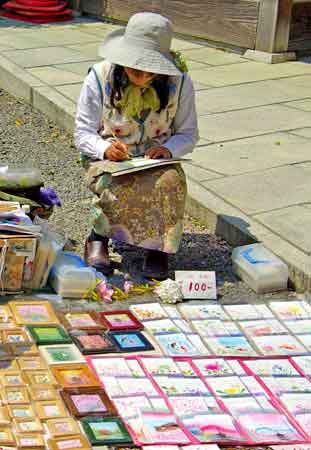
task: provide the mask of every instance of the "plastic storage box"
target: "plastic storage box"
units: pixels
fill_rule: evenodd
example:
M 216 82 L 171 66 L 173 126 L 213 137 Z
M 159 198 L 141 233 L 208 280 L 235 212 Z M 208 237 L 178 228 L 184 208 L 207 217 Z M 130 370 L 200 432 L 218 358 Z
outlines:
M 92 268 L 87 266 L 83 260 L 77 255 L 71 252 L 60 252 L 57 257 L 55 262 L 51 270 L 49 280 L 51 286 L 57 293 L 63 297 L 74 298 L 80 298 L 84 296 L 89 289 L 94 289 L 96 285 L 96 271 Z
M 288 271 L 288 266 L 279 258 L 266 248 L 260 243 L 259 243 L 238 247 L 233 250 L 232 255 L 233 268 L 236 274 L 257 293 L 264 293 L 282 290 L 286 290 L 287 288 L 289 272 Z

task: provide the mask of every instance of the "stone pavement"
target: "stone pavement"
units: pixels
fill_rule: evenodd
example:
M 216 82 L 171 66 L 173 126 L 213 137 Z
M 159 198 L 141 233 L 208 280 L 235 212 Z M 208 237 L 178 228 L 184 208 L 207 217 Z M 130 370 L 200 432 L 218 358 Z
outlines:
M 188 60 L 196 90 L 201 140 L 194 152 L 191 164 L 185 164 L 189 185 L 188 210 L 209 225 L 212 231 L 222 235 L 231 243 L 235 245 L 261 241 L 289 264 L 292 280 L 299 290 L 311 289 L 311 242 L 309 232 L 311 224 L 311 63 L 307 60 L 271 65 L 247 60 L 239 55 L 206 47 L 202 42 L 175 39 L 173 47 L 182 50 Z M 75 105 L 87 70 L 97 59 L 97 48 L 106 33 L 114 29 L 114 25 L 83 18 L 64 24 L 35 26 L 0 18 L 0 86 L 16 96 L 24 97 L 36 108 L 47 114 L 62 127 L 72 131 L 74 124 Z

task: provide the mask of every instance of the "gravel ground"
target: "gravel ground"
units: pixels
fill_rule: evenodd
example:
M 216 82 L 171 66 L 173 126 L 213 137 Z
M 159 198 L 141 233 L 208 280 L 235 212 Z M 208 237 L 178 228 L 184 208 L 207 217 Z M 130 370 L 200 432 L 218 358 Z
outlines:
M 88 203 L 90 199 L 90 194 L 85 187 L 83 170 L 77 162 L 78 154 L 73 143 L 72 136 L 61 130 L 40 112 L 34 110 L 25 102 L 14 98 L 0 90 L 0 121 L 1 125 L 0 136 L 0 162 L 30 165 L 40 169 L 46 185 L 54 186 L 63 202 L 63 207 L 58 209 L 53 215 L 50 221 L 54 229 L 77 241 L 77 251 L 82 254 L 84 240 L 90 228 L 88 217 Z M 271 297 L 276 298 L 287 298 L 296 297 L 294 292 L 284 292 L 273 295 L 258 296 L 248 289 L 245 284 L 237 280 L 232 271 L 231 260 L 231 247 L 223 240 L 210 233 L 208 229 L 200 224 L 193 218 L 187 216 L 185 222 L 185 232 L 180 250 L 176 256 L 170 258 L 170 269 L 215 270 L 217 275 L 219 298 L 224 302 L 238 302 L 255 301 Z M 121 269 L 138 278 L 143 256 L 143 251 L 115 244 L 112 249 L 113 258 L 119 262 L 123 256 Z

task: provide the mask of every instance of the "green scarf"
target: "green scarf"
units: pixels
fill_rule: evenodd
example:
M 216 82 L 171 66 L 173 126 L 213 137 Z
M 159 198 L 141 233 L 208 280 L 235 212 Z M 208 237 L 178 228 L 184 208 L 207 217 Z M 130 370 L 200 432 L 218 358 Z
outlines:
M 160 107 L 160 101 L 157 94 L 156 90 L 151 86 L 143 87 L 139 87 L 132 84 L 129 84 L 125 89 L 121 99 L 117 103 L 116 101 L 116 106 L 121 109 L 122 113 L 128 118 L 133 117 L 141 117 L 142 112 L 145 110 L 150 110 L 154 112 L 158 111 Z

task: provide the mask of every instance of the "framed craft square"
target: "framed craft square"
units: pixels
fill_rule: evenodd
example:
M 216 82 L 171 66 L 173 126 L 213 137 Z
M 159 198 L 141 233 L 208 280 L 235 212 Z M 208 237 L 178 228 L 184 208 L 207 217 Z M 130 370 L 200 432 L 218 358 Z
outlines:
M 15 419 L 13 423 L 14 423 L 15 428 L 18 433 L 43 433 L 44 431 L 42 424 L 38 418 L 28 419 L 23 418 L 21 419 Z
M 116 346 L 108 336 L 101 331 L 97 332 L 77 331 L 71 333 L 74 342 L 80 350 L 82 354 L 96 354 L 117 352 L 118 350 Z
M 83 311 L 79 312 L 74 311 L 76 312 L 58 313 L 61 321 L 67 330 L 77 329 L 84 330 L 95 330 L 104 329 L 104 327 L 99 321 L 98 317 L 96 313 L 92 311 Z
M 106 328 L 113 331 L 124 330 L 139 330 L 143 329 L 143 324 L 128 310 L 116 310 L 114 311 L 102 312 L 98 313 L 100 320 Z
M 24 344 L 31 343 L 32 341 L 24 329 L 18 328 L 20 329 L 16 329 L 4 330 L 1 332 L 3 344 Z
M 25 433 L 23 434 L 18 434 L 16 435 L 16 439 L 18 447 L 18 449 L 39 449 L 37 450 L 45 448 L 45 444 L 44 440 L 43 435 L 37 433 L 35 434 L 29 434 Z
M 53 450 L 90 450 L 90 446 L 88 441 L 81 433 L 75 435 L 66 437 L 61 437 L 53 439 L 48 440 L 48 444 L 50 449 Z
M 4 344 L 0 344 L 0 361 L 3 360 L 7 360 L 11 358 L 14 354 L 11 346 Z
M 26 300 L 22 301 L 12 301 L 8 303 L 12 311 L 16 321 L 17 325 L 45 325 L 58 324 L 59 322 L 56 316 L 52 307 L 48 301 L 29 301 Z
M 1 395 L 3 403 L 12 405 L 13 404 L 26 404 L 30 402 L 28 392 L 26 387 L 19 386 L 17 387 L 6 387 L 2 389 L 1 390 Z
M 28 405 L 23 404 L 21 405 L 8 405 L 8 409 L 10 417 L 13 419 L 18 418 L 35 418 L 36 416 L 35 412 L 32 406 L 33 405 L 27 404 Z
M 117 414 L 116 410 L 109 398 L 103 389 L 84 389 L 80 391 L 78 390 L 69 390 L 61 392 L 61 395 L 67 407 L 73 416 L 77 417 L 90 416 L 112 416 Z
M 4 387 L 17 386 L 23 386 L 27 384 L 27 381 L 23 373 L 19 371 L 6 371 L 8 372 L 0 373 L 0 377 L 1 383 Z
M 0 445 L 2 446 L 4 445 L 11 446 L 15 445 L 15 439 L 10 427 L 1 427 L 0 430 Z
M 22 344 L 17 344 L 15 343 L 10 345 L 12 353 L 15 356 L 38 356 L 39 354 L 38 347 L 34 344 L 26 344 L 28 343 Z
M 61 326 L 57 325 L 52 326 L 28 326 L 27 328 L 32 337 L 37 345 L 41 345 L 62 344 L 71 343 L 72 341 L 70 337 Z
M 48 420 L 48 419 L 65 417 L 69 416 L 63 404 L 60 400 L 51 400 L 49 401 L 43 401 L 35 402 L 34 406 L 38 416 L 40 420 Z
M 40 356 L 31 357 L 27 357 L 21 356 L 17 361 L 19 367 L 21 371 L 28 370 L 46 370 L 47 367 L 45 363 Z
M 56 380 L 55 379 L 50 372 L 46 369 L 45 370 L 31 371 L 26 371 L 25 374 L 27 378 L 29 383 L 31 386 L 46 387 L 56 386 L 57 384 Z
M 119 351 L 123 352 L 146 351 L 155 349 L 152 345 L 142 333 L 138 331 L 121 331 L 117 332 L 109 332 L 108 335 L 113 341 L 116 345 Z
M 35 401 L 41 401 L 54 400 L 59 399 L 59 395 L 57 390 L 53 387 L 48 386 L 50 387 L 45 386 L 43 387 L 34 385 L 29 387 L 29 391 L 31 396 L 31 399 Z
M 78 365 L 77 363 L 73 365 L 68 365 L 56 366 L 52 367 L 52 372 L 57 381 L 62 387 L 66 389 L 73 388 L 87 388 L 100 387 L 100 383 L 97 379 L 95 375 L 89 367 L 85 364 Z
M 80 433 L 80 429 L 77 421 L 74 419 L 70 417 L 65 417 L 67 418 L 51 419 L 50 419 L 46 421 L 46 425 L 50 435 L 54 438 L 57 437 L 61 437 L 74 435 Z
M 10 424 L 11 420 L 11 416 L 10 418 L 8 408 L 7 406 L 0 406 L 0 426 L 1 426 L 5 425 Z
M 5 360 L 0 360 L 0 372 L 11 371 L 19 371 L 20 368 L 17 360 L 15 359 L 9 359 Z
M 89 440 L 92 445 L 101 445 L 127 444 L 131 444 L 132 442 L 131 438 L 124 425 L 121 419 L 116 417 L 106 418 L 100 418 L 96 417 L 92 418 L 87 417 L 81 419 L 81 423 L 84 430 Z
M 66 364 L 77 364 L 84 363 L 85 361 L 84 357 L 78 349 L 74 344 L 59 344 L 53 345 L 40 346 L 39 350 L 42 356 L 49 365 Z

